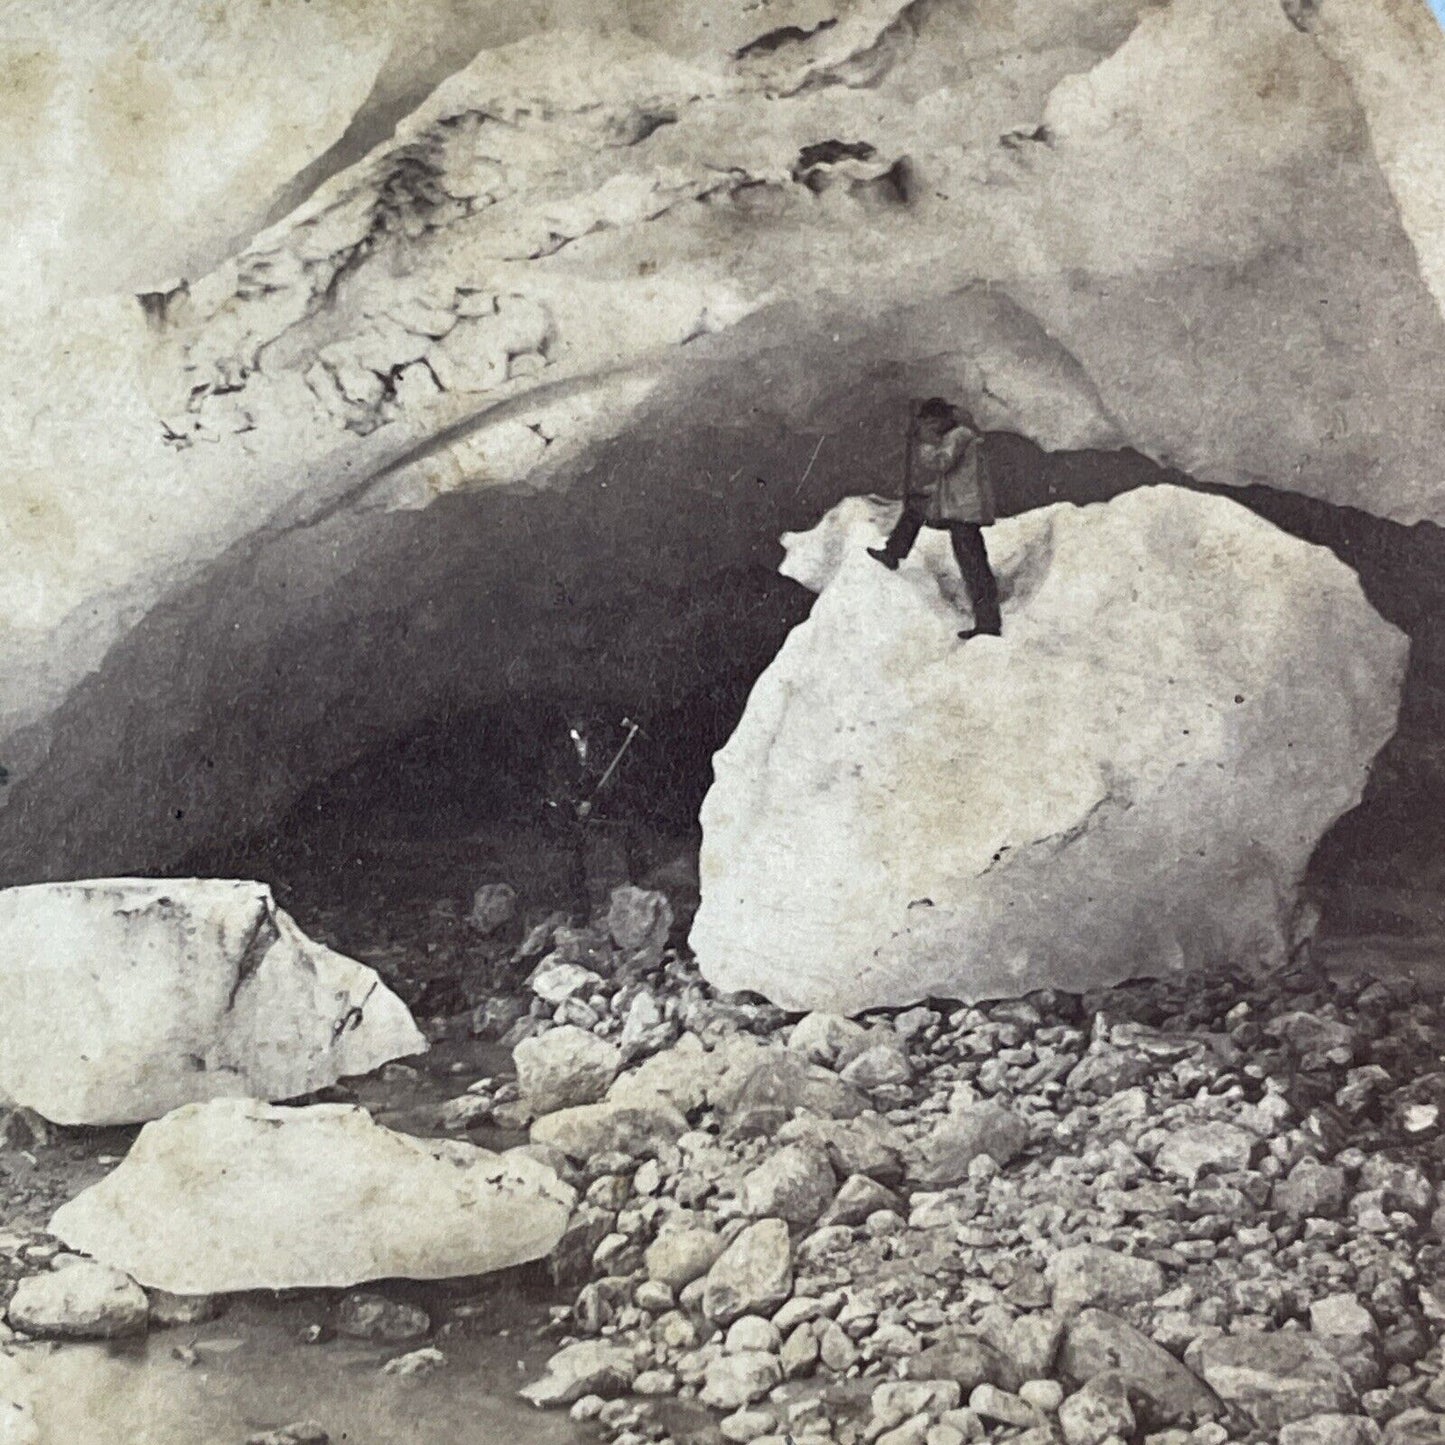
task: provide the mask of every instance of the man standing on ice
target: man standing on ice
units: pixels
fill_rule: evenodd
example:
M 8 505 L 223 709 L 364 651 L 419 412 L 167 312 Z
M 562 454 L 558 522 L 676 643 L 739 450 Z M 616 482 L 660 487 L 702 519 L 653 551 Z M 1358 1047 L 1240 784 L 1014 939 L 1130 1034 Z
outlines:
M 867 548 L 869 554 L 892 571 L 908 555 L 923 525 L 949 531 L 956 560 L 970 597 L 975 625 L 958 633 L 961 639 L 1002 633 L 997 583 L 990 565 L 981 528 L 996 521 L 996 502 L 988 471 L 983 434 L 963 412 L 943 398 L 933 397 L 914 407 L 906 447 L 902 514 L 883 548 Z

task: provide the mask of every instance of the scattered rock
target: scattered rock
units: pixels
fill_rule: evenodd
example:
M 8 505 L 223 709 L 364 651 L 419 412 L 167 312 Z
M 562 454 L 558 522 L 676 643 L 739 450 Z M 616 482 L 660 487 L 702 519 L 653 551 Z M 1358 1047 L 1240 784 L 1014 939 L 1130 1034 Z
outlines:
M 1336 1218 L 1343 1212 L 1347 1194 L 1346 1178 L 1343 1169 L 1323 1164 L 1309 1155 L 1297 1161 L 1286 1177 L 1274 1186 L 1273 1197 L 1275 1207 L 1294 1218 Z
M 713 1230 L 704 1228 L 671 1227 L 661 1231 L 645 1253 L 645 1265 L 649 1279 L 663 1283 L 677 1291 L 708 1273 L 723 1251 L 723 1246 Z
M 1106 1372 L 1095 1377 L 1061 1403 L 1058 1413 L 1059 1423 L 1067 1445 L 1104 1445 L 1112 1439 L 1128 1440 L 1133 1437 L 1136 1422 L 1124 1381 L 1118 1374 Z
M 127 1274 L 90 1261 L 78 1260 L 61 1269 L 23 1279 L 17 1287 L 6 1312 L 9 1325 L 28 1334 L 54 1338 L 101 1339 L 144 1333 L 148 1326 L 149 1304 L 145 1291 Z
M 989 1384 L 981 1384 L 972 1391 L 969 1398 L 969 1408 L 982 1419 L 1020 1428 L 1042 1426 L 1047 1423 L 1043 1415 L 1016 1395 Z
M 619 1048 L 584 1029 L 565 1024 L 519 1043 L 512 1052 L 521 1097 L 540 1116 L 575 1106 L 592 1104 L 602 1099 L 621 1068 L 622 1058 Z
M 408 1352 L 385 1363 L 381 1369 L 384 1374 L 408 1378 L 424 1377 L 446 1366 L 447 1360 L 442 1351 L 429 1347 Z
M 962 1397 L 961 1387 L 956 1380 L 919 1380 L 885 1383 L 874 1389 L 870 1400 L 874 1425 L 887 1429 L 899 1425 L 911 1417 L 921 1414 L 936 1416 L 958 1407 Z
M 1020 1383 L 1017 1372 L 1005 1356 L 984 1340 L 968 1335 L 959 1335 L 933 1345 L 903 1363 L 904 1374 L 910 1379 L 925 1380 L 945 1379 L 956 1381 L 965 1397 L 981 1384 L 1011 1385 Z
M 1129 1390 L 1146 1402 L 1140 1413 L 1147 1425 L 1165 1426 L 1191 1424 L 1220 1412 L 1220 1398 L 1190 1369 L 1119 1316 L 1097 1309 L 1084 1309 L 1067 1324 L 1058 1361 L 1062 1376 L 1079 1387 L 1104 1372 L 1117 1372 Z
M 869 1048 L 855 1058 L 841 1070 L 841 1077 L 844 1082 L 868 1094 L 886 1086 L 907 1084 L 912 1080 L 913 1071 L 906 1051 L 896 1043 L 883 1043 Z
M 665 1100 L 657 1096 L 650 1102 L 621 1103 L 611 1098 L 600 1103 L 567 1108 L 538 1119 L 530 1128 L 532 1142 L 552 1145 L 579 1163 L 604 1154 L 618 1154 L 632 1158 L 651 1157 L 662 1142 L 675 1142 L 688 1129 L 687 1119 Z
M 1324 1344 L 1304 1332 L 1274 1331 L 1201 1340 L 1186 1354 L 1187 1361 L 1224 1402 L 1240 1410 L 1261 1430 L 1279 1430 L 1283 1425 L 1322 1413 L 1349 1413 L 1357 1402 L 1355 1390 L 1346 1373 Z
M 1235 1172 L 1248 1168 L 1255 1140 L 1245 1129 L 1223 1122 L 1198 1122 L 1184 1125 L 1171 1134 L 1155 1158 L 1156 1167 L 1163 1173 L 1183 1180 L 1192 1187 L 1203 1174 L 1210 1172 Z
M 777 1217 L 799 1228 L 814 1224 L 833 1201 L 838 1186 L 826 1154 L 807 1145 L 792 1144 L 779 1149 L 744 1177 L 740 1195 L 745 1212 L 755 1218 Z
M 831 1203 L 821 1216 L 820 1223 L 825 1226 L 836 1225 L 858 1226 L 864 1223 L 870 1216 L 884 1211 L 902 1215 L 905 1211 L 901 1200 L 892 1192 L 866 1175 L 853 1174 L 846 1179 Z
M 936 1126 L 922 1144 L 920 1161 L 910 1172 L 914 1182 L 929 1188 L 947 1187 L 967 1179 L 970 1164 L 981 1155 L 987 1155 L 1002 1167 L 1012 1162 L 1029 1145 L 1030 1131 L 1027 1122 L 1013 1110 L 1000 1105 L 985 1104 L 968 1109 Z
M 1373 1317 L 1352 1294 L 1336 1294 L 1311 1304 L 1309 1310 L 1311 1332 L 1316 1335 L 1349 1338 L 1364 1338 L 1377 1334 L 1377 1326 Z
M 157 1289 L 147 1290 L 150 1324 L 161 1328 L 202 1323 L 211 1320 L 221 1313 L 222 1303 L 216 1295 L 180 1295 Z
M 639 954 L 650 960 L 659 960 L 666 945 L 674 922 L 673 910 L 667 897 L 661 892 L 628 886 L 612 890 L 606 923 L 609 935 L 618 947 L 632 954 Z
M 808 1014 L 795 1025 L 787 1039 L 787 1047 L 801 1054 L 811 1062 L 832 1068 L 844 1052 L 867 1038 L 867 1030 L 860 1024 L 836 1014 L 814 1012 Z
M 500 1155 L 457 1141 L 413 1138 L 376 1125 L 362 1109 L 338 1105 L 283 1108 L 241 1099 L 187 1106 L 144 1128 L 120 1167 L 57 1211 L 48 1228 L 56 1237 L 153 1287 L 187 1295 L 252 1289 L 343 1286 L 384 1278 L 432 1279 L 481 1274 L 546 1256 L 561 1237 L 576 1196 L 551 1170 L 517 1152 Z
M 571 1404 L 587 1395 L 610 1399 L 626 1393 L 631 1387 L 638 1372 L 630 1353 L 618 1346 L 596 1341 L 583 1341 L 566 1347 L 550 1358 L 542 1379 L 521 1389 L 518 1393 L 538 1408 L 555 1408 Z
M 781 1219 L 764 1219 L 744 1229 L 719 1257 L 707 1273 L 702 1309 L 708 1319 L 725 1326 L 744 1314 L 770 1315 L 792 1292 L 792 1254 L 787 1223 Z
M 700 1397 L 703 1403 L 719 1410 L 732 1411 L 762 1399 L 782 1380 L 781 1366 L 776 1355 L 755 1351 L 745 1351 L 721 1356 L 709 1365 L 704 1386 Z
M 339 1334 L 354 1338 L 386 1343 L 401 1343 L 427 1335 L 431 1327 L 431 1320 L 423 1309 L 370 1292 L 356 1291 L 343 1296 L 337 1309 L 336 1326 Z
M 544 1002 L 556 1006 L 592 990 L 599 982 L 598 975 L 588 969 L 571 962 L 553 962 L 550 956 L 537 967 L 529 982 L 530 990 Z
M 831 1072 L 783 1049 L 766 1049 L 731 1077 L 721 1081 L 714 1102 L 727 1121 L 728 1133 L 739 1138 L 772 1136 L 796 1114 L 801 1113 L 825 1119 L 852 1119 L 866 1111 L 866 1098 Z
M 492 882 L 480 886 L 474 893 L 470 910 L 466 919 L 467 923 L 483 936 L 489 936 L 500 931 L 515 918 L 517 911 L 517 896 L 515 890 L 506 882 Z
M 425 1052 L 427 1045 L 405 1006 L 370 969 L 307 938 L 261 883 L 206 879 L 142 880 L 116 879 L 34 885 L 0 891 L 0 1051 L 0 1094 L 60 1124 L 114 1124 L 153 1120 L 184 1104 L 223 1097 L 293 1098 L 317 1091 L 344 1077 L 365 1074 L 391 1059 Z
M 330 1437 L 325 1428 L 315 1421 L 305 1420 L 248 1436 L 246 1445 L 329 1445 Z
M 1359 1415 L 1319 1414 L 1283 1426 L 1278 1433 L 1278 1445 L 1380 1445 L 1380 1430 L 1373 1420 Z
M 1158 1263 L 1090 1245 L 1079 1245 L 1060 1251 L 1049 1260 L 1046 1275 L 1052 1287 L 1052 1304 L 1060 1313 L 1069 1314 L 1093 1305 L 1110 1310 L 1156 1298 L 1164 1292 L 1164 1272 Z

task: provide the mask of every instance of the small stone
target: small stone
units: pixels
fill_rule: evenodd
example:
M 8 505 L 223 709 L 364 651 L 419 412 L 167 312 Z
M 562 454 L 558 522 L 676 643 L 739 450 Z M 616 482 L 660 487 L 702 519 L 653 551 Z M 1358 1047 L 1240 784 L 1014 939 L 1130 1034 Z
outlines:
M 221 1311 L 221 1299 L 214 1294 L 192 1295 L 173 1294 L 162 1290 L 148 1290 L 150 1324 L 159 1327 L 169 1327 L 202 1323 L 215 1318 Z
M 1020 1398 L 1035 1408 L 1047 1414 L 1055 1413 L 1064 1399 L 1065 1393 L 1063 1387 L 1057 1381 L 1048 1379 L 1032 1379 L 1022 1384 L 1017 1392 Z
M 873 1356 L 879 1358 L 904 1358 L 918 1355 L 923 1348 L 916 1335 L 906 1327 L 898 1323 L 880 1324 L 875 1329 L 868 1343 Z
M 1239 1126 L 1221 1122 L 1209 1121 L 1185 1124 L 1173 1132 L 1155 1157 L 1155 1165 L 1161 1172 L 1184 1180 L 1192 1187 L 1205 1172 L 1232 1172 L 1247 1169 L 1254 1146 L 1253 1136 Z
M 721 1356 L 708 1366 L 704 1385 L 699 1397 L 704 1404 L 715 1409 L 733 1411 L 764 1398 L 782 1379 L 781 1367 L 775 1355 L 751 1351 Z
M 866 1175 L 854 1174 L 847 1179 L 821 1217 L 820 1222 L 823 1226 L 842 1225 L 856 1227 L 875 1214 L 883 1211 L 902 1216 L 905 1208 L 896 1194 Z
M 840 1076 L 846 1083 L 870 1093 L 883 1087 L 909 1083 L 914 1075 L 906 1051 L 894 1043 L 874 1045 L 858 1056 L 842 1070 Z
M 486 936 L 496 933 L 513 920 L 517 911 L 517 896 L 515 890 L 506 882 L 494 882 L 481 885 L 474 893 L 470 910 L 466 917 L 466 922 L 479 933 Z
M 738 1319 L 728 1328 L 724 1343 L 725 1352 L 731 1354 L 748 1352 L 763 1353 L 777 1353 L 781 1348 L 782 1340 L 778 1329 L 771 1321 L 756 1315 L 747 1315 Z
M 570 1158 L 582 1163 L 603 1154 L 618 1153 L 633 1160 L 656 1155 L 661 1144 L 674 1143 L 688 1128 L 686 1117 L 659 1097 L 650 1103 L 606 1101 L 563 1109 L 538 1119 L 531 1127 L 531 1141 L 555 1146 Z
M 776 1418 L 770 1410 L 743 1409 L 719 1421 L 719 1430 L 725 1439 L 739 1445 L 744 1445 L 768 1434 L 776 1425 Z
M 990 1384 L 982 1384 L 975 1388 L 969 1398 L 969 1408 L 983 1420 L 993 1420 L 1011 1426 L 1024 1428 L 1042 1425 L 1047 1423 L 1042 1414 L 1017 1396 Z
M 819 1298 L 797 1293 L 778 1309 L 772 1318 L 775 1325 L 785 1335 L 800 1324 L 820 1319 L 826 1313 Z
M 1058 1412 L 1059 1424 L 1068 1445 L 1102 1445 L 1114 1438 L 1129 1439 L 1133 1437 L 1136 1422 L 1123 1381 L 1117 1374 L 1107 1372 L 1097 1376 L 1062 1402 Z
M 1064 1315 L 1092 1306 L 1113 1309 L 1157 1298 L 1164 1292 L 1164 1272 L 1158 1263 L 1090 1245 L 1079 1245 L 1061 1251 L 1048 1262 L 1046 1276 L 1051 1284 L 1053 1307 Z
M 1302 1332 L 1277 1331 L 1206 1339 L 1186 1352 L 1186 1360 L 1223 1401 L 1242 1411 L 1260 1430 L 1277 1430 L 1284 1425 L 1320 1413 L 1348 1413 L 1356 1401 L 1355 1389 L 1343 1369 L 1323 1343 Z
M 486 1124 L 491 1121 L 496 1106 L 491 1098 L 470 1093 L 466 1093 L 442 1103 L 438 1115 L 440 1126 L 450 1132 L 466 1131 Z
M 712 1230 L 691 1227 L 681 1228 L 665 1228 L 645 1251 L 644 1262 L 649 1279 L 664 1284 L 676 1292 L 707 1274 L 722 1253 L 723 1245 Z
M 597 1341 L 583 1341 L 563 1349 L 549 1359 L 543 1378 L 519 1391 L 522 1397 L 540 1408 L 570 1405 L 587 1394 L 609 1399 L 627 1393 L 637 1373 L 631 1352 L 614 1345 Z
M 654 1369 L 639 1373 L 633 1383 L 632 1390 L 634 1394 L 644 1397 L 668 1397 L 676 1394 L 680 1381 L 674 1371 L 662 1369 Z
M 1342 1169 L 1324 1165 L 1314 1158 L 1307 1156 L 1295 1164 L 1285 1179 L 1276 1184 L 1273 1191 L 1273 1206 L 1295 1219 L 1316 1218 L 1335 1219 L 1343 1212 L 1347 1194 L 1346 1176 Z
M 1412 1136 L 1428 1133 L 1436 1128 L 1440 1119 L 1440 1106 L 1434 1103 L 1408 1103 L 1400 1110 L 1400 1126 L 1403 1132 Z
M 1435 1192 L 1427 1176 L 1416 1167 L 1378 1155 L 1371 1155 L 1360 1169 L 1358 1186 L 1361 1191 L 1380 1191 L 1384 1196 L 1384 1207 L 1391 1211 L 1404 1211 L 1417 1218 L 1429 1216 Z
M 378 1342 L 397 1343 L 425 1336 L 430 1330 L 431 1322 L 426 1312 L 417 1307 L 370 1292 L 356 1291 L 343 1296 L 337 1311 L 336 1326 L 338 1333 L 349 1337 Z
M 1347 1337 L 1366 1337 L 1377 1333 L 1376 1321 L 1352 1294 L 1336 1294 L 1311 1304 L 1309 1310 L 1311 1332 L 1317 1335 Z
M 855 1364 L 859 1357 L 859 1352 L 845 1331 L 834 1321 L 829 1321 L 824 1327 L 819 1340 L 820 1349 L 819 1358 L 824 1367 L 836 1374 L 843 1374 Z
M 1185 1425 L 1218 1412 L 1221 1404 L 1211 1389 L 1174 1356 L 1118 1316 L 1102 1310 L 1086 1309 L 1069 1322 L 1059 1354 L 1059 1369 L 1064 1379 L 1080 1387 L 1104 1371 L 1118 1371 L 1131 1392 L 1143 1398 L 1136 1403 L 1147 1425 Z
M 580 1028 L 565 1024 L 518 1044 L 513 1052 L 521 1098 L 540 1116 L 579 1105 L 593 1104 L 602 1099 L 622 1066 L 622 1056 L 618 1047 Z
M 257 1433 L 247 1437 L 246 1445 L 329 1445 L 330 1437 L 325 1428 L 315 1421 L 305 1420 L 292 1423 L 275 1429 Z
M 920 1163 L 911 1171 L 914 1182 L 930 1188 L 941 1188 L 960 1183 L 968 1177 L 969 1166 L 979 1155 L 987 1155 L 1002 1168 L 1013 1161 L 1028 1145 L 1031 1133 L 1027 1123 L 1018 1113 L 1001 1105 L 986 1104 L 974 1106 L 938 1125 L 922 1143 Z
M 692 1319 L 683 1310 L 672 1310 L 658 1319 L 654 1328 L 654 1336 L 667 1350 L 684 1351 L 695 1349 L 699 1341 L 699 1331 Z
M 384 1374 L 409 1378 L 426 1376 L 447 1365 L 446 1357 L 439 1349 L 426 1347 L 399 1356 L 387 1362 L 382 1368 Z
M 83 1339 L 112 1338 L 146 1332 L 150 1307 L 145 1291 L 126 1274 L 88 1260 L 80 1260 L 61 1270 L 21 1280 L 10 1302 L 6 1317 L 13 1328 L 36 1336 Z
M 969 1438 L 957 1425 L 940 1421 L 930 1427 L 925 1436 L 925 1445 L 965 1445 Z
M 984 1440 L 986 1436 L 986 1428 L 976 1413 L 966 1407 L 946 1412 L 939 1423 L 958 1431 L 966 1442 L 975 1442 Z
M 1278 1435 L 1278 1445 L 1379 1445 L 1381 1436 L 1379 1427 L 1365 1416 L 1327 1413 L 1314 1415 L 1282 1427 Z
M 726 1133 L 733 1138 L 771 1138 L 799 1112 L 825 1119 L 854 1119 L 868 1108 L 866 1096 L 844 1083 L 836 1074 L 783 1049 L 763 1049 L 750 1065 L 741 1069 L 721 1086 L 714 1101 L 726 1121 Z
M 916 1415 L 895 1428 L 886 1431 L 877 1437 L 876 1445 L 925 1445 L 930 1421 L 927 1415 Z
M 950 1380 L 894 1381 L 877 1386 L 870 1398 L 874 1424 L 886 1429 L 899 1425 L 909 1418 L 920 1414 L 935 1416 L 958 1407 L 962 1397 L 958 1382 Z
M 813 1326 L 805 1323 L 794 1328 L 784 1341 L 779 1354 L 784 1377 L 790 1380 L 804 1377 L 812 1372 L 820 1357 L 820 1347 L 817 1333 Z
M 599 982 L 598 975 L 589 970 L 572 963 L 555 963 L 544 960 L 530 981 L 531 991 L 546 1003 L 556 1006 L 571 998 L 590 992 Z
M 969 1395 L 979 1384 L 1013 1382 L 1016 1375 L 1010 1363 L 992 1343 L 969 1335 L 958 1335 L 932 1345 L 904 1363 L 904 1372 L 911 1379 L 950 1379 L 958 1382 L 964 1395 Z
M 626 886 L 612 890 L 606 924 L 611 939 L 621 949 L 659 959 L 668 942 L 674 920 L 673 910 L 665 894 L 658 891 Z
M 673 1309 L 675 1302 L 674 1292 L 670 1286 L 661 1281 L 648 1279 L 641 1282 L 634 1291 L 634 1303 L 640 1308 L 648 1311 L 653 1314 L 663 1314 Z
M 833 1200 L 837 1186 L 831 1165 L 824 1153 L 809 1146 L 793 1144 L 777 1151 L 745 1176 L 741 1190 L 742 1207 L 751 1217 L 779 1217 L 801 1228 L 814 1224 Z
M 792 1292 L 792 1254 L 787 1223 L 781 1219 L 763 1219 L 744 1229 L 707 1272 L 703 1304 L 704 1315 L 715 1323 L 726 1325 L 744 1314 L 771 1314 Z
M 787 1041 L 788 1048 L 799 1053 L 812 1062 L 831 1067 L 845 1050 L 868 1037 L 866 1029 L 853 1021 L 838 1015 L 821 1012 L 813 1012 L 805 1016 L 793 1029 Z

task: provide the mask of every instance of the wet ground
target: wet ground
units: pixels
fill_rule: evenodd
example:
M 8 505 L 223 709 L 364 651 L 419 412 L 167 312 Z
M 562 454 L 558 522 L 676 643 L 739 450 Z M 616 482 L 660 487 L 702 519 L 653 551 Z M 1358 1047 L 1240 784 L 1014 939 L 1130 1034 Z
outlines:
M 317 1293 L 288 1303 L 260 1295 L 233 1299 L 224 1316 L 206 1325 L 162 1330 L 125 1344 L 69 1344 L 25 1353 L 40 1382 L 35 1413 L 42 1440 L 62 1445 L 238 1445 L 252 1434 L 308 1418 L 324 1425 L 334 1445 L 575 1445 L 592 1437 L 561 1413 L 537 1412 L 515 1397 L 517 1386 L 538 1374 L 549 1348 L 534 1337 L 541 1304 L 526 1278 L 474 1282 L 472 1297 L 453 1296 L 450 1322 L 431 1343 L 445 1355 L 446 1365 L 421 1378 L 385 1374 L 382 1365 L 405 1350 L 337 1339 L 306 1343 L 307 1332 L 325 1328 L 331 1301 Z
M 224 1315 L 203 1325 L 157 1330 L 141 1339 L 103 1344 L 68 1344 L 28 1348 L 22 1357 L 38 1381 L 36 1414 L 42 1440 L 62 1445 L 239 1445 L 252 1434 L 308 1418 L 324 1425 L 333 1441 L 357 1445 L 580 1445 L 597 1437 L 559 1412 L 539 1412 L 515 1397 L 518 1386 L 537 1377 L 552 1348 L 537 1334 L 562 1296 L 540 1266 L 479 1279 L 424 1286 L 391 1281 L 381 1291 L 424 1307 L 439 1325 L 430 1339 L 410 1345 L 376 1346 L 335 1336 L 330 1323 L 341 1291 L 230 1297 Z M 0 1152 L 0 1301 L 25 1274 L 33 1273 L 57 1247 L 42 1234 L 52 1210 L 104 1176 L 126 1154 L 137 1129 L 51 1129 L 42 1143 L 17 1125 L 11 1147 Z M 428 1054 L 327 1094 L 361 1103 L 388 1127 L 423 1136 L 441 1135 L 437 1107 L 478 1077 L 510 1075 L 510 1054 L 497 1044 L 464 1037 L 438 1041 Z M 419 1379 L 387 1375 L 383 1364 L 420 1344 L 440 1349 L 447 1364 Z M 524 1141 L 524 1135 L 483 1128 L 469 1132 L 468 1141 L 499 1151 Z

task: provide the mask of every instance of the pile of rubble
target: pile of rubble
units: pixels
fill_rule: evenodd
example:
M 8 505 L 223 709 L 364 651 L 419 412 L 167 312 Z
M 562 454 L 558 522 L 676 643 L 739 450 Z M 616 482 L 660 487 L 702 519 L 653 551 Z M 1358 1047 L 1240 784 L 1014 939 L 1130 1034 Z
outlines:
M 278 1109 L 235 1099 L 194 1104 L 148 1127 L 124 1165 L 57 1215 L 51 1230 L 96 1257 L 88 1261 L 41 1244 L 9 1305 L 7 1335 L 109 1336 L 207 1316 L 218 1307 L 203 1271 L 229 1255 L 221 1240 L 190 1251 L 146 1225 L 176 1204 L 136 1204 L 137 1180 L 154 1192 L 219 1137 L 209 1115 L 246 1137 L 317 1129 L 411 1158 L 415 1170 L 473 1168 L 484 1196 L 456 1176 L 459 1239 L 484 1243 L 467 1211 L 496 1211 L 498 1245 L 518 1231 L 505 1209 L 521 1208 L 542 1233 L 511 1257 L 446 1263 L 450 1226 L 433 1217 L 439 1276 L 545 1256 L 561 1298 L 544 1329 L 557 1351 L 522 1395 L 628 1445 L 660 1439 L 806 1445 L 958 1445 L 983 1440 L 1038 1445 L 1415 1445 L 1445 1440 L 1445 1195 L 1436 1195 L 1445 1160 L 1445 1009 L 1404 981 L 1330 979 L 1319 969 L 1251 978 L 1230 973 L 966 1007 L 917 1006 L 862 1015 L 788 1014 L 749 995 L 719 996 L 670 943 L 673 919 L 662 895 L 624 888 L 590 928 L 548 918 L 512 952 L 529 971 L 524 997 L 492 998 L 450 1025 L 504 1040 L 516 1076 L 479 1079 L 440 1107 L 439 1126 L 454 1136 L 503 1130 L 527 1141 L 495 1156 L 464 1141 L 404 1141 L 351 1108 Z M 383 1286 L 341 1296 L 333 1327 L 396 1348 L 389 1371 L 421 1376 L 443 1365 L 450 1323 L 391 1297 Z M 216 1191 L 231 1190 L 250 1147 L 217 1152 Z M 305 1286 L 314 1246 L 285 1278 L 273 1249 L 267 1287 Z M 359 1260 L 334 1285 L 418 1272 Z M 429 1208 L 430 1186 L 395 1218 L 396 1247 L 411 1248 L 404 1215 Z
M 1264 1440 L 1303 1445 L 1444 1441 L 1445 1202 L 1437 1206 L 1445 1012 L 1401 983 L 1220 976 L 955 1009 L 916 1007 L 849 1020 L 714 996 L 654 930 L 626 930 L 642 899 L 620 895 L 610 930 L 555 928 L 530 980 L 531 1010 L 510 1027 L 517 1080 L 482 1080 L 445 1108 L 451 1127 L 530 1124 L 531 1152 L 578 1188 L 583 1198 L 551 1263 L 559 1281 L 581 1287 L 572 1306 L 553 1311 L 561 1348 L 527 1398 L 603 1425 L 623 1445 L 671 1436 L 674 1400 L 708 1407 L 727 1441 L 949 1445 L 986 1438 L 1036 1445 L 1209 1445 Z

